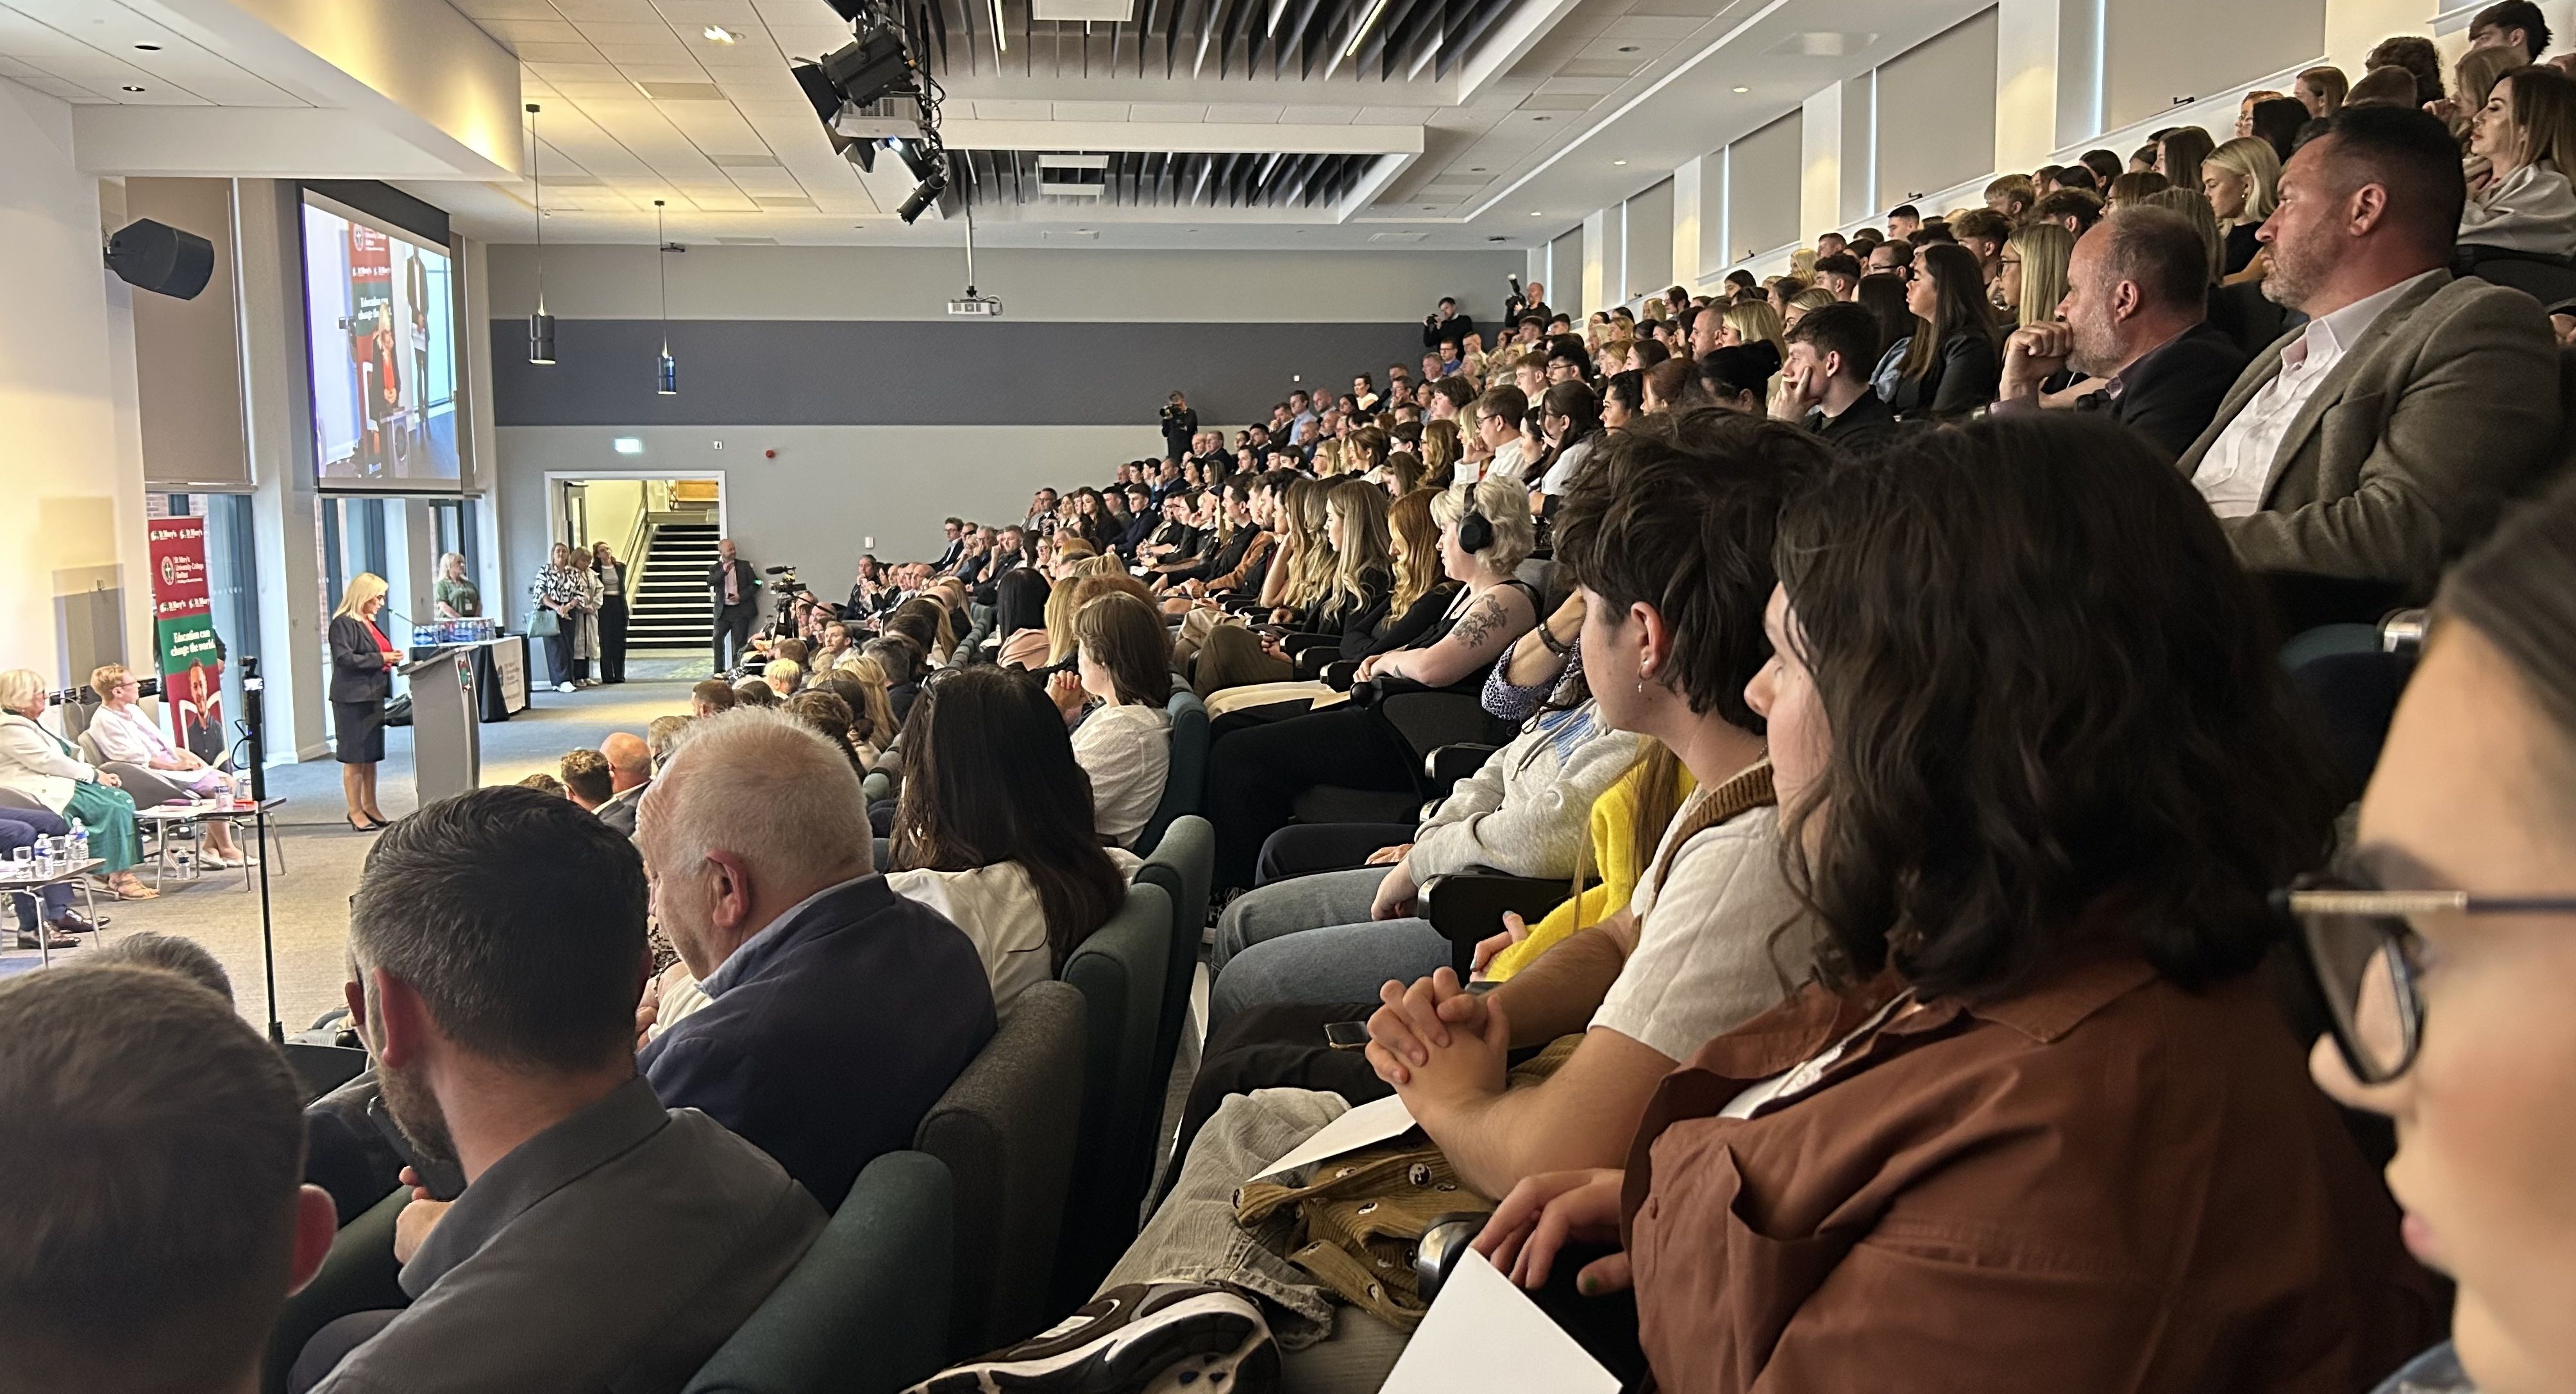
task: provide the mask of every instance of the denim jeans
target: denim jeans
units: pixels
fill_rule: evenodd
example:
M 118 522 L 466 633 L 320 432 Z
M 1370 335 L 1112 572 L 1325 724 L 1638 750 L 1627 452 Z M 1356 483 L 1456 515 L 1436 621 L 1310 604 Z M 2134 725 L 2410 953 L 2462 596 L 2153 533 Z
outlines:
M 1372 1000 L 1388 979 L 1412 981 L 1451 961 L 1449 943 L 1420 918 L 1373 921 L 1370 915 L 1376 892 L 1390 868 L 1363 867 L 1292 878 L 1262 886 L 1237 897 L 1222 914 L 1211 954 L 1210 1029 L 1244 1008 L 1261 1005 Z

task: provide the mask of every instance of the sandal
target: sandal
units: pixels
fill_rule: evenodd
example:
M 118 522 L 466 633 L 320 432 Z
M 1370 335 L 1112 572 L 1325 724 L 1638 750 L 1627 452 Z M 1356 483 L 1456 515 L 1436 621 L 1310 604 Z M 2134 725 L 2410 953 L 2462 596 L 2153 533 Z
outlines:
M 159 898 L 161 892 L 135 878 L 127 885 L 119 885 L 112 881 L 108 885 L 109 892 L 121 900 L 139 901 Z

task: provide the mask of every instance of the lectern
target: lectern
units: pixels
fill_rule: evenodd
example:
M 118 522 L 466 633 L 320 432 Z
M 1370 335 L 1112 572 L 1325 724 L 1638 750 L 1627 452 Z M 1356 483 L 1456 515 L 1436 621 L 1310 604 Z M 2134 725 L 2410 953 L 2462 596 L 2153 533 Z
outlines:
M 396 671 L 407 679 L 411 699 L 416 797 L 420 805 L 475 789 L 479 784 L 479 729 L 470 647 L 446 647 L 431 651 L 427 656 L 399 666 Z

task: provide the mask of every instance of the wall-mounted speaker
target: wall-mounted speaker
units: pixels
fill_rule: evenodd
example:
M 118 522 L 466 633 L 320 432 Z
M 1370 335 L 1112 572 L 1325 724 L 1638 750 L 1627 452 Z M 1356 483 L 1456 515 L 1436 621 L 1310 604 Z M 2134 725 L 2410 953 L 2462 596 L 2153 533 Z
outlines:
M 190 300 L 203 291 L 211 278 L 214 259 L 214 245 L 207 239 L 147 218 L 124 227 L 109 237 L 105 263 L 121 279 L 144 290 Z

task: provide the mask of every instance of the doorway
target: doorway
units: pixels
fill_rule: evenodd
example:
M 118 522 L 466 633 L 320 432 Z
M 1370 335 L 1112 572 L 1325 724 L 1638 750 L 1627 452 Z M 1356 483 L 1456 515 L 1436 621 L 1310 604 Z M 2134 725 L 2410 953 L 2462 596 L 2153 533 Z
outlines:
M 625 568 L 623 582 L 627 616 L 627 649 L 639 653 L 704 652 L 708 631 L 706 575 L 715 560 L 718 539 L 724 535 L 725 482 L 722 473 L 638 472 L 548 473 L 549 540 L 579 549 L 605 542 Z

